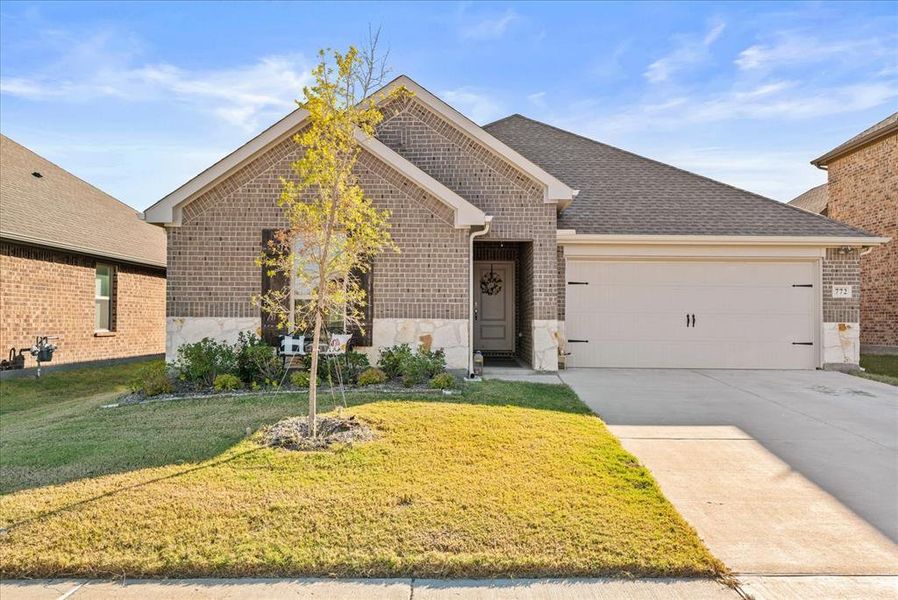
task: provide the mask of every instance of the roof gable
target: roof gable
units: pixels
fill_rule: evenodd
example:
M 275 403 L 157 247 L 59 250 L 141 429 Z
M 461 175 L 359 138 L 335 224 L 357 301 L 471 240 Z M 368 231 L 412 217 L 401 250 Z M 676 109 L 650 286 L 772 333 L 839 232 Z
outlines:
M 416 99 L 421 101 L 463 133 L 489 149 L 506 161 L 544 186 L 544 202 L 551 203 L 569 204 L 577 194 L 577 191 L 530 159 L 466 117 L 451 106 L 405 75 L 401 75 L 384 87 L 379 93 L 403 86 L 411 91 Z
M 577 199 L 559 215 L 558 228 L 575 230 L 579 234 L 611 235 L 738 236 L 784 236 L 848 238 L 872 238 L 866 232 L 729 185 L 589 139 L 519 115 L 514 115 L 485 126 L 486 130 L 557 176 L 580 189 Z
M 0 135 L 0 229 L 0 237 L 18 242 L 55 248 L 128 262 L 162 267 L 166 266 L 166 241 L 164 232 L 142 221 L 138 212 L 58 166 L 5 136 Z
M 828 201 L 828 184 L 821 184 L 810 189 L 790 201 L 789 204 L 815 214 L 821 214 L 827 209 Z

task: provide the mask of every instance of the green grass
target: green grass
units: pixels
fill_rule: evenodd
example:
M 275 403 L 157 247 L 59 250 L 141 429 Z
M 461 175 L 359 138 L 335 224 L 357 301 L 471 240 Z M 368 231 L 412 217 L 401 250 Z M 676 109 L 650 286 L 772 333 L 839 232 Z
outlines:
M 44 367 L 44 374 L 40 379 L 30 376 L 0 381 L 0 415 L 21 410 L 38 408 L 51 403 L 55 411 L 59 404 L 72 400 L 82 400 L 86 397 L 95 397 L 102 394 L 109 399 L 127 390 L 127 384 L 141 367 L 151 361 L 138 362 L 107 367 L 59 371 L 54 371 L 52 367 Z
M 99 576 L 286 576 L 290 575 L 483 577 L 492 576 L 661 575 L 714 576 L 724 570 L 664 497 L 650 475 L 566 387 L 492 381 L 467 387 L 463 395 L 404 399 L 352 396 L 347 410 L 372 424 L 380 434 L 375 441 L 325 452 L 298 453 L 258 446 L 255 433 L 262 425 L 306 411 L 303 399 L 289 395 L 165 402 L 110 409 L 98 408 L 123 381 L 110 374 L 97 375 L 94 395 L 74 399 L 65 386 L 57 388 L 59 400 L 35 398 L 33 407 L 6 412 L 0 422 L 0 528 L 0 575 L 7 577 Z M 18 406 L 27 400 L 27 385 L 4 389 L 0 402 Z M 35 394 L 48 392 L 47 383 L 35 384 Z
M 866 354 L 860 356 L 860 366 L 866 370 L 858 374 L 863 377 L 898 386 L 898 355 L 874 355 Z

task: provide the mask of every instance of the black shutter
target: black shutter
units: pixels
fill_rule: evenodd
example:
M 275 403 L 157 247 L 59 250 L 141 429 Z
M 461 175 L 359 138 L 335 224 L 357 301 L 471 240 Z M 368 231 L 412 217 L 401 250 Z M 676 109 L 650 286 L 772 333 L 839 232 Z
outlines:
M 277 317 L 272 315 L 260 308 L 261 324 L 261 337 L 267 343 L 273 346 L 277 346 L 279 342 L 278 338 L 287 332 L 278 327 Z M 288 279 L 282 272 L 278 271 L 269 276 L 269 267 L 261 266 L 261 292 L 263 296 L 272 289 L 288 289 Z M 278 229 L 262 229 L 262 250 L 270 253 L 270 242 L 276 240 Z
M 352 273 L 359 283 L 360 287 L 365 291 L 365 305 L 361 308 L 362 318 L 362 327 L 355 326 L 348 328 L 347 333 L 353 334 L 350 343 L 350 347 L 361 346 L 367 347 L 373 345 L 372 339 L 373 319 L 373 262 L 366 271 L 356 270 Z

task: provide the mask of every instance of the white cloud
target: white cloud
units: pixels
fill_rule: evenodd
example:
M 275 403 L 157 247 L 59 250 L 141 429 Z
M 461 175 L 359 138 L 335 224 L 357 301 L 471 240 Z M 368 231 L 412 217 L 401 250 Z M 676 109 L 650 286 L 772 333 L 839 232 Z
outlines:
M 500 16 L 485 18 L 479 20 L 462 26 L 460 31 L 461 37 L 468 39 L 481 40 L 486 40 L 497 39 L 503 36 L 508 28 L 512 23 L 520 18 L 518 14 L 510 9 Z
M 537 107 L 541 108 L 545 108 L 547 105 L 545 98 L 546 98 L 546 94 L 545 90 L 540 92 L 534 93 L 527 96 L 528 101 Z
M 229 124 L 251 131 L 291 109 L 310 78 L 309 67 L 301 55 L 278 55 L 265 57 L 250 65 L 208 70 L 186 70 L 170 64 L 136 64 L 136 57 L 128 56 L 125 60 L 110 47 L 107 55 L 101 51 L 109 36 L 99 35 L 77 43 L 55 64 L 29 77 L 13 76 L 0 78 L 0 93 L 35 101 L 85 102 L 107 97 L 133 102 L 168 101 L 172 99 L 214 116 Z M 74 60 L 80 56 L 85 60 Z
M 775 34 L 776 40 L 770 43 L 753 45 L 740 52 L 734 62 L 739 69 L 744 71 L 767 70 L 783 67 L 852 59 L 862 56 L 869 58 L 891 56 L 893 64 L 895 59 L 895 45 L 898 41 L 898 35 L 885 40 L 875 37 L 860 39 L 821 40 L 805 32 L 791 31 L 783 31 Z
M 441 98 L 477 123 L 482 124 L 489 122 L 503 115 L 503 109 L 500 102 L 482 92 L 478 92 L 474 88 L 462 87 L 452 90 L 445 91 L 440 94 Z
M 721 21 L 715 21 L 701 39 L 691 36 L 678 36 L 676 46 L 673 51 L 649 65 L 644 73 L 645 78 L 652 83 L 659 83 L 668 81 L 672 75 L 689 67 L 704 63 L 710 58 L 709 48 L 722 34 L 727 24 Z
M 645 101 L 618 113 L 595 118 L 572 115 L 571 122 L 592 122 L 591 127 L 598 131 L 609 132 L 639 131 L 653 129 L 678 129 L 699 124 L 745 119 L 767 121 L 785 120 L 790 121 L 803 120 L 859 111 L 879 106 L 898 98 L 898 85 L 885 82 L 837 85 L 822 88 L 803 86 L 793 81 L 776 81 L 745 89 L 737 88 L 703 97 L 697 95 L 673 97 L 663 101 Z

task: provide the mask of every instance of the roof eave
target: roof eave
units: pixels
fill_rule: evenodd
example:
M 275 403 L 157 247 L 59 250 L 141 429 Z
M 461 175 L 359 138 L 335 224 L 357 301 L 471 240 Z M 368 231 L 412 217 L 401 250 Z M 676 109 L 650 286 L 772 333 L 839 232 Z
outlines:
M 18 243 L 60 250 L 120 262 L 165 269 L 167 265 L 165 261 L 157 261 L 136 256 L 109 252 L 85 246 L 71 244 L 10 232 L 0 232 L 0 240 L 6 240 Z
M 861 138 L 850 144 L 838 146 L 832 150 L 809 163 L 822 169 L 834 160 L 880 140 L 894 133 L 898 132 L 898 121 L 873 132 L 869 135 Z

